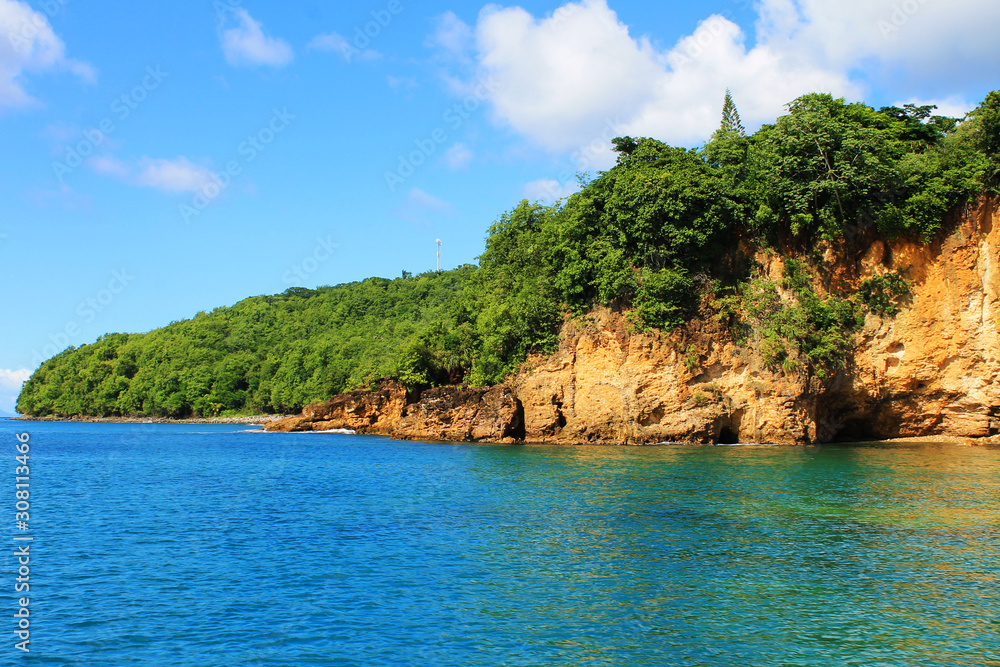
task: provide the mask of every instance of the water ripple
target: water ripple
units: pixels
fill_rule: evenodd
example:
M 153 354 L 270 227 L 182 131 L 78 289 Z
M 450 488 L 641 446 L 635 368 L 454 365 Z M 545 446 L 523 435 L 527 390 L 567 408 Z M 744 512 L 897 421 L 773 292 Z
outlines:
M 1000 665 L 998 582 L 1000 575 L 1000 450 L 939 446 L 821 448 L 715 447 L 596 448 L 468 446 L 396 442 L 341 434 L 318 438 L 248 433 L 224 426 L 32 424 L 33 517 L 32 660 L 40 665 L 339 665 L 586 666 L 735 665 Z M 6 421 L 0 436 L 12 440 L 13 427 Z

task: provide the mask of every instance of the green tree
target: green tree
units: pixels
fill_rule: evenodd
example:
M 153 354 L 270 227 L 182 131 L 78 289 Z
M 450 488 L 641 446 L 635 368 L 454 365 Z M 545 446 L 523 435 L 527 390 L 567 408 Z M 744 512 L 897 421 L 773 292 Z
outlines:
M 1000 194 L 1000 91 L 991 91 L 985 99 L 970 115 L 973 126 L 975 146 L 985 159 L 985 168 L 983 176 L 984 183 L 996 193 Z
M 724 101 L 721 126 L 718 131 L 726 135 L 745 136 L 745 129 L 742 124 L 736 105 L 729 89 L 727 87 Z
M 898 184 L 897 162 L 905 152 L 905 145 L 897 137 L 895 121 L 863 104 L 848 104 L 827 94 L 809 94 L 789 104 L 789 114 L 781 118 L 772 126 L 765 126 L 753 139 L 765 157 L 766 178 L 775 203 L 792 234 L 807 240 L 819 236 L 832 239 L 843 235 L 847 226 L 867 227 L 874 223 L 867 214 L 873 201 L 886 201 Z

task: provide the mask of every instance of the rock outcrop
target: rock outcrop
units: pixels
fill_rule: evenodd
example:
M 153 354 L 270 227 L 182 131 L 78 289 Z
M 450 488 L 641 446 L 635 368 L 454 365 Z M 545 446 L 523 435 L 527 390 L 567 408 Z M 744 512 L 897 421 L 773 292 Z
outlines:
M 346 429 L 365 434 L 380 434 L 405 439 L 505 442 L 514 442 L 524 438 L 523 419 L 520 403 L 509 387 L 503 385 L 489 388 L 440 387 L 426 390 L 416 397 L 396 380 L 383 380 L 375 390 L 356 391 L 340 395 L 326 402 L 307 406 L 301 415 L 267 425 L 265 430 L 286 432 L 301 431 L 321 431 Z
M 508 384 L 490 389 L 436 388 L 410 398 L 401 384 L 384 383 L 376 392 L 354 392 L 306 409 L 302 416 L 270 425 L 268 430 L 343 428 L 404 438 L 571 443 L 742 442 L 809 443 L 833 440 L 947 435 L 957 437 L 983 438 L 1000 434 L 1000 226 L 996 202 L 983 202 L 953 222 L 950 233 L 931 245 L 902 240 L 874 240 L 860 253 L 827 248 L 822 290 L 850 288 L 866 277 L 900 269 L 913 284 L 909 300 L 895 318 L 869 314 L 845 369 L 825 380 L 772 372 L 750 348 L 740 346 L 709 317 L 667 334 L 633 332 L 623 314 L 598 309 L 584 320 L 567 320 L 557 353 L 531 359 Z M 760 253 L 756 259 L 764 272 L 780 280 L 781 257 Z
M 885 438 L 943 435 L 978 438 L 1000 434 L 1000 224 L 995 202 L 986 202 L 966 213 L 945 238 L 928 246 L 909 241 L 875 241 L 854 263 L 829 250 L 829 281 L 853 282 L 898 268 L 914 283 L 910 298 L 896 318 L 869 314 L 845 369 L 828 381 L 770 372 L 750 350 L 740 347 L 703 320 L 669 336 L 630 333 L 621 315 L 597 310 L 587 325 L 567 324 L 558 354 L 536 360 L 515 379 L 516 393 L 524 407 L 526 437 L 549 442 L 738 442 L 807 443 L 844 439 Z M 780 279 L 780 257 L 759 256 L 758 261 L 773 279 Z

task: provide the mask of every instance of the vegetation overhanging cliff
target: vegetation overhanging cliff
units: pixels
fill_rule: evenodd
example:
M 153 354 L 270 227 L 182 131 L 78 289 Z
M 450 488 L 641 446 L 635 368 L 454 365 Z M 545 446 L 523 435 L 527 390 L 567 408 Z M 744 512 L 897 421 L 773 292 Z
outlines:
M 44 363 L 25 386 L 17 408 L 27 415 L 167 415 L 290 411 L 384 376 L 395 376 L 411 389 L 462 382 L 479 385 L 505 383 L 516 406 L 504 439 L 522 428 L 533 439 L 623 441 L 759 439 L 811 442 L 845 434 L 897 435 L 946 429 L 989 435 L 997 401 L 987 367 L 996 362 L 996 243 L 992 228 L 1000 162 L 1000 93 L 993 93 L 964 121 L 933 116 L 931 107 L 873 108 L 813 93 L 790 103 L 788 115 L 748 137 L 728 96 L 721 128 L 701 151 L 673 148 L 651 139 L 617 138 L 618 164 L 557 206 L 522 203 L 492 226 L 479 268 L 310 290 L 294 289 L 275 297 L 257 297 L 145 335 L 108 335 L 93 345 L 68 350 Z M 921 377 L 925 391 L 907 391 L 893 376 Z M 955 371 L 980 383 L 942 385 L 938 380 Z M 939 348 L 949 350 L 941 365 L 926 356 Z

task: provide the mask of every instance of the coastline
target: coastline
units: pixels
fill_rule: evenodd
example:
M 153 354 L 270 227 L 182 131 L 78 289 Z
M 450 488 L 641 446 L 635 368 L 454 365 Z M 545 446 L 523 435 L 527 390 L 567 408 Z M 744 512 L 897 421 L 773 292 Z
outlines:
M 282 432 L 268 429 L 267 425 L 294 417 L 296 415 L 262 415 L 229 417 L 176 419 L 160 417 L 154 418 L 122 417 L 94 417 L 76 416 L 68 418 L 15 416 L 6 419 L 25 422 L 104 423 L 149 424 L 203 424 L 260 426 L 265 432 Z M 788 443 L 733 443 L 737 445 L 772 446 L 826 446 L 934 444 L 975 447 L 1000 446 L 1000 436 L 977 438 L 938 434 L 933 435 L 851 441 L 834 441 L 823 443 L 796 444 Z M 527 439 L 523 440 L 506 439 L 502 440 L 486 439 L 443 439 L 429 436 L 430 441 L 450 443 L 474 443 L 535 445 L 542 444 L 571 446 L 586 445 L 600 445 L 613 447 L 690 445 L 699 443 L 667 442 L 643 443 L 600 441 L 552 441 Z M 408 435 L 401 437 L 390 432 L 383 433 L 376 431 L 361 432 L 351 431 L 361 435 L 389 436 L 394 439 L 409 440 L 419 439 Z M 721 446 L 716 443 L 700 443 L 706 446 Z M 329 429 L 335 432 L 342 429 Z M 316 429 L 321 432 L 327 429 Z
M 249 416 L 177 419 L 158 417 L 93 417 L 77 416 L 65 418 L 47 417 L 31 417 L 21 416 L 13 417 L 12 420 L 30 422 L 100 423 L 171 424 L 226 424 L 249 425 L 261 425 L 287 418 L 287 415 L 265 415 L 261 416 Z

